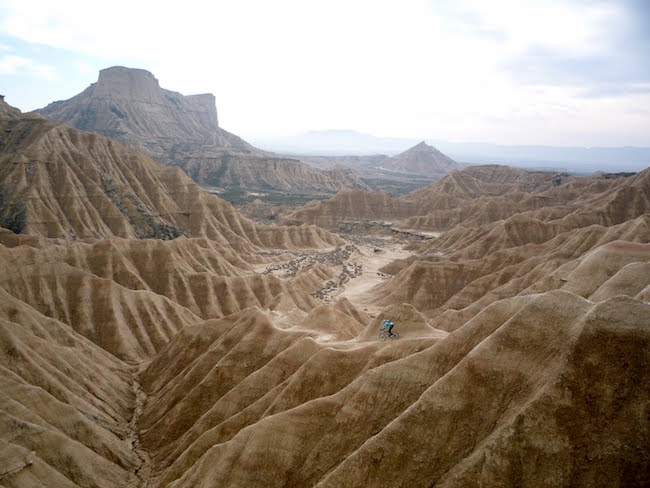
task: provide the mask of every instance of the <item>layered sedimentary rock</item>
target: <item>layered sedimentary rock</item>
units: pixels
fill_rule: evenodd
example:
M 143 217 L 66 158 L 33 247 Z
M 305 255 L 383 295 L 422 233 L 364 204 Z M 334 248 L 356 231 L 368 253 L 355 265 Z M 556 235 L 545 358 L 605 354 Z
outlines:
M 595 205 L 618 205 L 624 212 L 629 198 L 633 207 L 644 206 L 648 198 L 645 181 L 638 181 L 632 186 L 630 177 L 601 175 L 579 178 L 562 173 L 546 171 L 529 171 L 505 166 L 487 165 L 470 167 L 455 171 L 426 187 L 399 198 L 370 192 L 346 192 L 321 202 L 313 202 L 287 213 L 282 217 L 288 223 L 314 223 L 326 228 L 337 229 L 340 222 L 369 220 L 394 222 L 396 227 L 424 231 L 445 231 L 459 224 L 469 227 L 474 227 L 506 219 L 518 213 L 540 210 L 536 215 L 543 220 L 560 219 L 574 212 L 578 215 L 583 207 L 590 208 Z M 608 195 L 620 185 L 629 185 L 628 194 L 620 193 L 617 202 L 607 202 Z M 567 227 L 575 227 L 580 222 L 571 222 Z M 632 210 L 636 216 L 640 212 Z
M 337 229 L 339 224 L 351 221 L 391 221 L 395 219 L 404 219 L 418 212 L 418 204 L 393 197 L 388 194 L 361 190 L 342 192 L 327 200 L 321 201 L 313 201 L 293 211 L 285 213 L 282 218 L 285 223 L 300 224 L 307 222 L 328 229 Z
M 382 168 L 401 172 L 412 173 L 429 176 L 437 176 L 446 174 L 458 168 L 458 163 L 439 151 L 435 147 L 428 145 L 424 141 L 411 148 L 395 156 L 383 160 L 378 164 Z
M 205 94 L 186 96 L 161 88 L 157 79 L 147 70 L 120 67 L 113 67 L 99 71 L 98 81 L 70 100 L 54 102 L 38 112 L 53 120 L 64 122 L 77 129 L 96 133 L 119 140 L 150 155 L 162 154 L 168 151 L 174 144 L 184 140 L 190 143 L 201 143 L 227 148 L 233 148 L 254 153 L 255 149 L 244 141 L 219 127 L 214 94 Z
M 584 193 L 572 205 L 562 205 L 558 213 L 546 207 L 533 211 L 525 211 L 495 222 L 474 226 L 469 222 L 459 225 L 444 233 L 421 250 L 420 259 L 413 258 L 390 271 L 395 277 L 379 289 L 377 298 L 384 303 L 411 302 L 420 310 L 462 309 L 478 302 L 485 304 L 499 298 L 523 292 L 528 289 L 538 290 L 541 283 L 554 283 L 543 291 L 563 287 L 560 278 L 587 253 L 615 240 L 644 244 L 650 241 L 650 169 L 636 175 L 608 184 L 603 192 L 592 194 Z M 646 263 L 647 256 L 632 253 L 638 263 Z M 643 279 L 636 283 L 639 292 L 648 284 Z M 605 283 L 595 279 L 594 290 Z M 619 272 L 623 264 L 611 272 Z
M 129 147 L 137 149 L 162 164 L 180 167 L 197 182 L 202 185 L 260 190 L 287 190 L 332 193 L 342 189 L 367 188 L 353 173 L 347 174 L 345 178 L 319 171 L 297 160 L 284 158 L 259 150 L 219 126 L 214 94 L 185 95 L 161 88 L 157 79 L 147 70 L 113 67 L 100 71 L 98 81 L 71 99 L 52 103 L 38 112 L 52 120 L 63 122 L 77 129 L 96 133 L 119 141 Z
M 0 480 L 2 486 L 166 487 L 565 486 L 580 487 L 649 486 L 650 434 L 647 416 L 650 387 L 650 272 L 649 170 L 627 178 L 551 178 L 499 168 L 484 168 L 448 179 L 432 198 L 391 199 L 382 195 L 338 196 L 356 209 L 333 208 L 329 215 L 351 214 L 358 219 L 407 216 L 431 199 L 441 212 L 462 208 L 456 216 L 437 214 L 440 235 L 412 246 L 413 254 L 385 266 L 363 297 L 373 303 L 331 297 L 329 304 L 317 298 L 324 283 L 347 287 L 356 277 L 361 250 L 330 233 L 307 226 L 288 228 L 255 225 L 224 202 L 201 191 L 190 179 L 110 140 L 18 113 L 0 103 L 0 172 L 3 184 L 0 241 Z M 137 229 L 182 229 L 177 239 L 144 238 Z M 400 339 L 379 340 L 379 327 L 384 319 L 394 320 Z M 372 255 L 395 251 L 388 249 L 369 249 Z
M 286 247 L 309 247 L 334 244 L 341 240 L 316 228 L 271 227 L 255 224 L 242 216 L 228 203 L 203 191 L 178 168 L 163 167 L 147 157 L 108 138 L 76 130 L 34 115 L 0 119 L 0 125 L 3 135 L 0 145 L 2 156 L 0 171 L 2 200 L 0 216 L 5 222 L 11 219 L 17 207 L 25 209 L 20 231 L 47 237 L 66 238 L 103 238 L 113 236 L 128 238 L 149 238 L 206 237 L 241 251 L 255 246 Z

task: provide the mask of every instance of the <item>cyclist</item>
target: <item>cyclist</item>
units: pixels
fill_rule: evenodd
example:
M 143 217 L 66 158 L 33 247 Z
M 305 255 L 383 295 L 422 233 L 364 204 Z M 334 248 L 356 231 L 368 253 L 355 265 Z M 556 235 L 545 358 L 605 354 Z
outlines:
M 384 320 L 382 327 L 381 325 L 381 330 L 383 331 L 388 330 L 388 333 L 389 337 L 393 337 L 392 328 L 393 330 L 394 324 L 392 321 L 388 320 Z

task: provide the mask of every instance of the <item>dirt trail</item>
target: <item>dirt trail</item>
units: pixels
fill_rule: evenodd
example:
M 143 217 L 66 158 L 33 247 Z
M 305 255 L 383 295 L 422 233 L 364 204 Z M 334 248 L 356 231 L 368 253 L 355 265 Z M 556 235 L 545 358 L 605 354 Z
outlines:
M 373 236 L 372 238 L 354 239 L 345 245 L 330 249 L 317 251 L 312 250 L 293 253 L 293 259 L 259 267 L 254 272 L 264 274 L 273 274 L 281 278 L 292 278 L 301 270 L 308 266 L 319 263 L 338 270 L 338 275 L 324 283 L 322 287 L 311 294 L 320 299 L 325 303 L 333 303 L 344 297 L 348 299 L 360 310 L 366 311 L 372 315 L 379 313 L 382 307 L 375 304 L 373 298 L 369 292 L 374 287 L 390 277 L 378 272 L 380 268 L 397 259 L 404 259 L 413 252 L 404 250 L 407 241 L 401 242 L 392 237 Z M 282 255 L 278 251 L 277 256 Z
M 359 251 L 358 255 L 353 256 L 353 261 L 361 266 L 361 273 L 338 289 L 331 297 L 336 300 L 345 297 L 359 309 L 374 315 L 380 312 L 382 307 L 375 304 L 374 299 L 369 292 L 373 288 L 389 278 L 389 277 L 377 271 L 382 267 L 397 259 L 404 259 L 410 255 L 412 251 L 405 251 L 402 245 L 390 239 L 386 239 L 386 245 L 381 248 L 362 244 L 356 245 Z M 381 249 L 377 253 L 374 249 Z

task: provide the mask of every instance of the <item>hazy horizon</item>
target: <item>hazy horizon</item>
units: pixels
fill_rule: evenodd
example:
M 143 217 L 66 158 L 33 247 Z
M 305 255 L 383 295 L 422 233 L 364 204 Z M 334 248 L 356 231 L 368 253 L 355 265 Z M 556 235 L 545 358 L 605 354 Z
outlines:
M 539 7 L 534 2 L 422 1 L 301 2 L 285 0 L 268 5 L 260 0 L 209 3 L 189 0 L 180 8 L 169 2 L 126 2 L 92 5 L 76 0 L 60 5 L 42 1 L 0 2 L 0 87 L 8 102 L 26 112 L 75 95 L 97 80 L 99 69 L 119 65 L 150 70 L 164 88 L 186 94 L 214 92 L 221 126 L 247 140 L 284 137 L 310 132 L 348 127 L 357 132 L 382 137 L 474 143 L 568 147 L 650 147 L 650 25 L 650 4 L 644 1 L 552 0 Z

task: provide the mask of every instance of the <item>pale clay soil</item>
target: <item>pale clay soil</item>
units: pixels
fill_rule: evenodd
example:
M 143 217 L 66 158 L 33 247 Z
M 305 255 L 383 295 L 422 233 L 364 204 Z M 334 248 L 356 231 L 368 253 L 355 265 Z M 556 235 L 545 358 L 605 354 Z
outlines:
M 358 242 L 354 244 L 354 251 L 347 253 L 337 253 L 332 260 L 335 247 L 318 251 L 311 251 L 306 256 L 259 267 L 253 270 L 257 273 L 271 273 L 279 277 L 284 278 L 294 275 L 300 270 L 312 264 L 319 262 L 331 266 L 337 274 L 346 268 L 351 271 L 346 278 L 342 280 L 338 277 L 328 281 L 317 296 L 325 303 L 334 303 L 342 298 L 347 298 L 356 308 L 375 317 L 383 308 L 376 304 L 372 293 L 372 289 L 390 277 L 382 273 L 378 270 L 397 259 L 406 259 L 412 252 L 403 249 L 405 245 L 390 237 L 374 237 L 372 243 Z M 273 314 L 278 324 L 282 326 L 299 318 L 295 312 L 282 313 L 276 310 Z
M 380 252 L 374 252 L 373 246 L 357 245 L 361 254 L 353 257 L 353 261 L 362 265 L 362 273 L 340 287 L 332 296 L 336 301 L 340 298 L 346 298 L 357 308 L 374 316 L 381 311 L 382 307 L 376 304 L 371 292 L 373 288 L 388 279 L 388 275 L 381 274 L 378 270 L 396 259 L 406 259 L 412 252 L 403 250 L 403 246 L 388 238 L 385 247 L 382 247 Z

